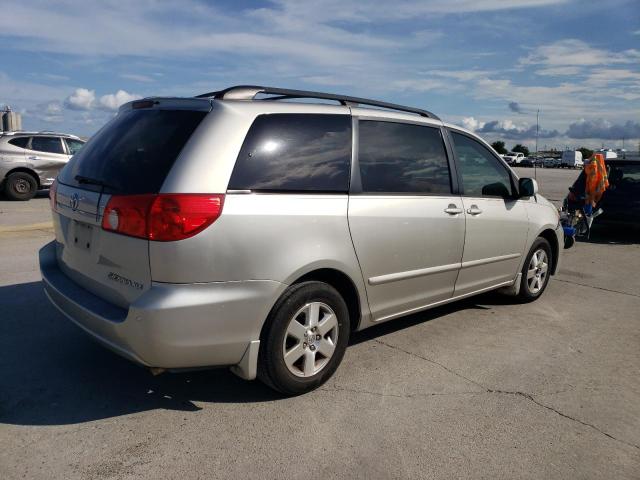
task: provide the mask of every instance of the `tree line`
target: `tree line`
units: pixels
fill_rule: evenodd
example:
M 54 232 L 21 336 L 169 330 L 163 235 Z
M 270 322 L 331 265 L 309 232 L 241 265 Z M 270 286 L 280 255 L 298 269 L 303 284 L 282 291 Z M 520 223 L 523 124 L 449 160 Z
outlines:
M 510 152 L 506 148 L 504 141 L 497 141 L 490 144 L 501 156 Z M 528 147 L 524 145 L 520 144 L 516 144 L 511 150 L 511 152 L 518 153 L 518 152 L 522 153 L 525 157 L 530 155 L 530 151 Z M 582 153 L 583 158 L 588 158 L 592 156 L 594 151 L 585 147 L 580 147 L 582 148 L 576 149 Z

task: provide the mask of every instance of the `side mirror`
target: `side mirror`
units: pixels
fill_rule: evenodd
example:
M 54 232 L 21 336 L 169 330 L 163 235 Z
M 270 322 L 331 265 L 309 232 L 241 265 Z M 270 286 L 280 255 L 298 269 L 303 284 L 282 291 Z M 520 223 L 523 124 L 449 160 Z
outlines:
M 520 197 L 530 197 L 536 195 L 538 192 L 538 185 L 536 180 L 531 178 L 519 178 L 519 191 Z

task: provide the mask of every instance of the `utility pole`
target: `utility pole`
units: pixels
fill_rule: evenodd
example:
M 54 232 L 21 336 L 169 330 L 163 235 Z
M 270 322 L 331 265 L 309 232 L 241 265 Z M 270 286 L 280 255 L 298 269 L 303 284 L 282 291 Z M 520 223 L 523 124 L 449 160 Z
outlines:
M 536 157 L 537 157 L 538 150 L 538 146 L 539 128 L 539 109 L 537 110 L 536 119 L 536 141 L 535 145 Z
M 538 152 L 538 148 L 539 126 L 539 109 L 537 109 L 536 118 L 536 134 L 535 149 L 534 172 L 534 177 L 537 181 L 537 172 Z

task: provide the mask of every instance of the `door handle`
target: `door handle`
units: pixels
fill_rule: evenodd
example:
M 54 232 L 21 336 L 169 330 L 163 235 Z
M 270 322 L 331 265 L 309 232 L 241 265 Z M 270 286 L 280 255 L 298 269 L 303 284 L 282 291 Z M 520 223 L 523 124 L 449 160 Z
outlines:
M 482 210 L 476 205 L 471 205 L 471 206 L 468 210 L 467 208 L 467 213 L 474 216 L 482 213 Z
M 450 203 L 448 206 L 444 211 L 446 213 L 452 215 L 456 215 L 462 213 L 463 213 L 463 209 L 458 207 L 454 204 Z
M 38 156 L 29 156 L 28 158 L 31 160 L 38 160 L 41 158 Z

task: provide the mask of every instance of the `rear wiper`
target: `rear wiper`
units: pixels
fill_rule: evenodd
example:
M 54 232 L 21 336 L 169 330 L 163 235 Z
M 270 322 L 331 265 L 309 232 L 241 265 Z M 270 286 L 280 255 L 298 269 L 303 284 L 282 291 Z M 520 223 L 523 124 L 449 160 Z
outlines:
M 101 180 L 81 175 L 77 175 L 73 178 L 81 184 L 95 185 L 103 188 L 106 188 L 117 191 L 120 190 L 119 188 L 106 183 Z

